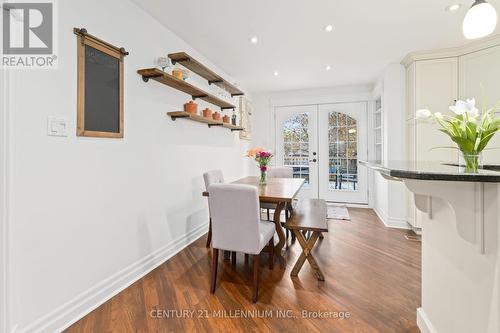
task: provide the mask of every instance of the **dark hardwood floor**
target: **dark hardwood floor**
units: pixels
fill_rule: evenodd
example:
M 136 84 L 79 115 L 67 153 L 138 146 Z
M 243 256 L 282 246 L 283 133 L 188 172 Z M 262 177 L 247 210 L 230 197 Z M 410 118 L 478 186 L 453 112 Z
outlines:
M 403 236 L 406 231 L 385 228 L 371 209 L 349 209 L 352 221 L 329 221 L 330 232 L 316 245 L 314 255 L 325 275 L 326 282 L 317 281 L 307 262 L 296 279 L 288 276 L 301 250 L 298 243 L 291 245 L 287 255 L 287 265 L 284 271 L 277 263 L 271 272 L 267 266 L 267 255 L 262 256 L 259 301 L 254 306 L 251 301 L 252 282 L 251 271 L 251 260 L 246 266 L 243 254 L 238 254 L 238 265 L 234 269 L 229 261 L 219 260 L 218 286 L 214 295 L 209 294 L 211 251 L 205 247 L 205 236 L 198 240 L 150 273 L 70 327 L 66 332 L 254 332 L 419 332 L 416 323 L 416 310 L 420 305 L 420 243 L 406 240 Z M 350 317 L 344 319 L 332 318 L 302 318 L 302 310 L 325 314 L 334 317 L 340 312 Z M 195 310 L 193 314 L 174 312 L 169 310 Z M 238 317 L 243 313 L 250 317 L 235 319 L 228 316 Z M 283 310 L 280 317 L 276 316 L 278 310 Z

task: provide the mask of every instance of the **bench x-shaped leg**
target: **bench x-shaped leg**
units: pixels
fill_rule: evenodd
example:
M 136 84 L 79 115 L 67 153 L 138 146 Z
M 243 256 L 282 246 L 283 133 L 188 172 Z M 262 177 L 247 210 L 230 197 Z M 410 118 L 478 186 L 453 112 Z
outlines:
M 313 269 L 316 276 L 319 281 L 325 281 L 324 277 L 316 261 L 312 255 L 311 252 L 313 248 L 321 233 L 315 230 L 306 242 L 303 233 L 299 230 L 293 230 L 296 237 L 303 250 L 295 265 L 292 270 L 290 275 L 293 277 L 298 275 L 298 274 L 306 260 L 307 259 Z

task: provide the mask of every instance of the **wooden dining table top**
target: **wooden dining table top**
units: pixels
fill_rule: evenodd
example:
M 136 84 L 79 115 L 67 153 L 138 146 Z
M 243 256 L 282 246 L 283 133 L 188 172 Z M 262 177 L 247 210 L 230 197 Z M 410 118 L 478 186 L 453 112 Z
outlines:
M 305 182 L 305 180 L 301 178 L 268 178 L 266 185 L 260 185 L 259 183 L 260 177 L 253 176 L 249 176 L 230 183 L 233 184 L 238 184 L 254 186 L 258 189 L 259 199 L 262 202 L 269 202 L 273 203 L 278 202 L 291 202 L 296 196 Z M 203 192 L 203 196 L 209 196 L 208 192 Z

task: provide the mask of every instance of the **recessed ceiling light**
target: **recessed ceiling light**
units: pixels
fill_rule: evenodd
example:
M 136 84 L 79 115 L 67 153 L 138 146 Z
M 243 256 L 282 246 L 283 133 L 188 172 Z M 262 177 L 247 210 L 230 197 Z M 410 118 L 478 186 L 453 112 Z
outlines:
M 279 74 L 279 72 L 278 71 L 274 71 L 273 74 L 274 76 L 278 76 Z
M 331 70 L 331 66 L 329 65 L 328 65 L 325 67 L 326 71 L 330 71 Z
M 258 40 L 257 36 L 252 36 L 251 38 L 250 36 L 250 41 L 252 44 L 256 44 L 258 41 Z
M 324 27 L 324 31 L 326 32 L 330 32 L 333 31 L 333 26 L 331 25 L 327 25 Z
M 449 12 L 453 12 L 456 11 L 461 8 L 462 5 L 460 4 L 452 4 L 452 5 L 447 6 L 445 10 Z

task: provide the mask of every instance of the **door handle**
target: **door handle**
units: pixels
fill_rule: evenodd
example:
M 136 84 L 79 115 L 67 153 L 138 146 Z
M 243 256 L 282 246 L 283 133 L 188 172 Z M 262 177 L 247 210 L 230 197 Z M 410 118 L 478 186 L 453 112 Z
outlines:
M 311 162 L 317 162 L 317 159 L 315 158 L 311 160 L 308 161 Z

